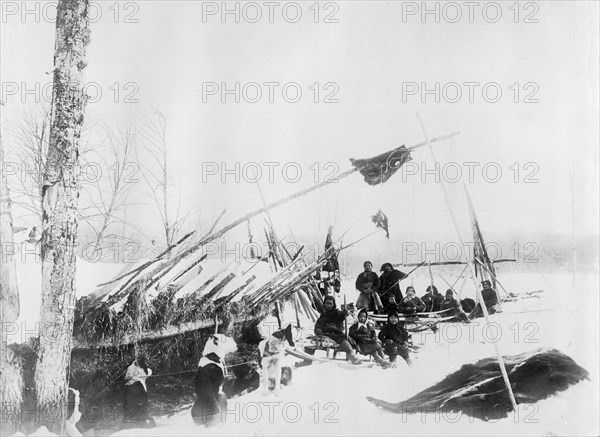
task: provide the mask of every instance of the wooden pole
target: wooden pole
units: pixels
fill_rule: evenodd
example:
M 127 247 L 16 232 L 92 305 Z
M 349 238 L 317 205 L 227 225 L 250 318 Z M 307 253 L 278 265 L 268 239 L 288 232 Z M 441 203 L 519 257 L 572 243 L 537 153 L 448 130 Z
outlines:
M 468 278 L 464 276 L 463 281 L 457 293 L 458 294 L 458 298 L 460 299 L 462 295 L 462 293 L 467 282 L 468 282 Z
M 262 213 L 265 213 L 292 200 L 305 195 L 311 192 L 330 184 L 335 183 L 351 175 L 360 169 L 354 167 L 334 177 L 323 181 L 315 185 L 299 191 L 291 195 L 249 213 L 229 224 L 213 234 L 206 235 L 199 241 L 178 255 L 172 258 L 166 265 L 177 263 L 191 253 L 197 250 L 207 244 L 219 238 L 224 234 L 250 219 Z M 453 132 L 453 133 L 431 139 L 429 142 L 422 142 L 416 145 L 410 147 L 406 150 L 414 150 L 432 142 L 448 139 L 458 134 L 460 132 Z M 133 271 L 121 276 L 125 277 L 134 272 Z M 223 213 L 218 217 L 217 221 L 222 217 Z M 168 248 L 164 253 L 168 252 L 172 248 Z M 150 264 L 157 260 L 152 260 Z
M 349 340 L 348 325 L 347 321 L 347 317 L 345 317 L 344 320 L 344 324 L 346 340 L 347 341 Z M 347 306 L 346 295 L 344 292 L 344 311 L 348 310 L 347 309 Z
M 496 276 L 489 270 L 487 266 L 478 259 L 475 260 L 490 274 L 490 275 L 494 280 L 497 283 L 507 296 L 510 296 L 509 292 L 506 290 L 498 280 Z
M 396 285 L 400 283 L 400 281 L 401 281 L 408 278 L 410 275 L 420 267 L 426 263 L 426 261 L 423 261 L 422 263 L 418 265 L 414 268 L 408 273 L 407 272 L 406 276 L 401 279 L 397 281 L 381 293 L 382 296 L 384 294 Z
M 170 262 L 177 262 L 191 253 L 197 250 L 201 247 L 219 238 L 232 229 L 252 218 L 284 204 L 292 200 L 305 195 L 326 185 L 343 179 L 358 171 L 358 168 L 352 168 L 331 179 L 302 190 L 282 199 L 260 208 L 253 211 L 225 226 L 216 232 L 203 238 L 185 251 L 173 258 Z
M 457 294 L 452 285 L 440 274 L 437 275 L 451 288 L 449 289 L 453 291 L 452 292 Z
M 430 279 L 431 290 L 432 296 L 434 293 L 434 283 L 433 276 L 431 268 L 431 263 L 428 262 L 428 268 Z
M 453 282 L 452 289 L 454 289 L 454 287 L 458 282 L 468 267 L 468 265 L 465 265 L 465 266 L 454 283 Z
M 497 357 L 500 368 L 512 406 L 515 412 L 517 411 L 517 404 L 513 393 L 504 362 L 497 343 L 494 342 L 493 344 Z M 456 218 L 453 211 L 443 179 L 440 180 L 440 186 L 453 222 L 456 232 L 461 244 L 461 247 L 465 247 Z M 466 260 L 471 272 L 474 283 L 478 301 L 479 301 L 481 307 L 487 324 L 489 324 L 489 314 L 486 307 L 473 272 L 473 268 L 471 265 L 467 255 Z M 429 140 L 425 127 L 418 113 L 417 112 L 417 117 L 421 126 L 427 144 L 434 163 L 437 163 L 434 151 Z
M 220 220 L 226 212 L 226 209 L 223 209 L 213 224 L 209 230 L 203 237 L 205 237 L 211 234 L 214 230 L 214 229 Z
M 181 243 L 195 233 L 195 230 L 185 235 L 178 241 L 170 246 L 164 251 L 152 260 L 148 261 L 142 265 L 109 281 L 102 283 L 98 284 L 97 287 L 101 287 L 118 281 L 126 277 L 143 270 L 154 263 L 158 261 L 175 247 Z
M 178 260 L 186 256 L 192 252 L 223 235 L 240 224 L 262 213 L 269 211 L 290 201 L 299 197 L 303 196 L 324 186 L 335 183 L 351 175 L 360 169 L 354 167 L 334 177 L 326 180 L 313 186 L 299 191 L 291 195 L 251 212 L 224 227 L 217 232 L 204 238 L 191 247 L 186 251 L 174 258 L 174 260 Z M 459 132 L 453 132 L 453 133 L 431 139 L 410 147 L 406 150 L 414 150 L 437 141 L 445 140 L 459 134 Z

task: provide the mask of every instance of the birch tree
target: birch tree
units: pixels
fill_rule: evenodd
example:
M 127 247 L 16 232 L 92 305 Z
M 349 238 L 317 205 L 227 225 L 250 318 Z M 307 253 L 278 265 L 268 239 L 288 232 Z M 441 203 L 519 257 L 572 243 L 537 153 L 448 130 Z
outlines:
M 15 261 L 13 254 L 16 252 L 14 240 L 10 193 L 8 185 L 4 179 L 6 175 L 0 170 L 0 226 L 0 295 L 0 397 L 0 430 L 2 435 L 8 435 L 14 433 L 19 423 L 21 406 L 23 399 L 23 387 L 20 362 L 19 358 L 14 356 L 11 350 L 7 347 L 10 335 L 19 332 L 14 329 L 20 310 Z M 2 140 L 0 136 L 0 169 L 4 169 L 5 164 Z
M 56 430 L 56 424 L 63 424 L 66 418 L 66 405 L 76 291 L 75 286 L 76 254 L 78 220 L 79 174 L 80 170 L 79 149 L 86 100 L 83 89 L 83 71 L 86 66 L 86 49 L 90 37 L 88 12 L 89 0 L 59 0 L 57 6 L 56 31 L 53 78 L 53 97 L 52 101 L 49 143 L 42 190 L 42 233 L 41 248 L 42 270 L 42 296 L 40 316 L 40 342 L 34 378 L 38 407 L 43 422 Z

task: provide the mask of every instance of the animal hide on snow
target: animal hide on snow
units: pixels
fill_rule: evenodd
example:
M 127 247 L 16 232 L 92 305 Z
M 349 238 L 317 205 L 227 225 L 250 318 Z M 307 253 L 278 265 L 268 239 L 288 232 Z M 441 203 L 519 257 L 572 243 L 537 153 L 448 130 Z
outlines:
M 370 397 L 366 398 L 376 405 L 397 413 L 406 414 L 451 412 L 456 413 L 460 412 L 484 420 L 505 418 L 513 410 L 496 357 L 481 360 L 474 364 L 467 364 L 438 383 L 403 402 L 391 403 Z M 573 359 L 555 349 L 536 349 L 524 354 L 503 357 L 517 404 L 531 404 L 565 390 L 572 385 L 588 377 L 588 372 L 577 364 Z

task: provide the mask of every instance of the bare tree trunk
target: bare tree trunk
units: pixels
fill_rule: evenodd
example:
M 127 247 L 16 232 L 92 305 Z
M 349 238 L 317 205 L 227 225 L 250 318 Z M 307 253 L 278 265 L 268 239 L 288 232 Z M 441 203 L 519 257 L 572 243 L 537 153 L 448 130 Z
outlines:
M 86 47 L 89 41 L 88 0 L 59 0 L 57 7 L 56 36 L 54 63 L 53 100 L 49 147 L 42 192 L 43 227 L 41 245 L 42 269 L 42 300 L 40 316 L 40 340 L 35 375 L 35 384 L 38 407 L 42 422 L 52 430 L 63 425 L 66 418 L 66 403 L 71 349 L 75 299 L 76 246 L 78 223 L 79 171 L 79 149 L 86 99 L 83 92 L 82 71 L 86 65 Z
M 79 208 L 80 219 L 85 221 L 96 234 L 95 241 L 93 247 L 93 253 L 84 253 L 84 256 L 92 255 L 95 260 L 102 259 L 105 245 L 105 239 L 113 238 L 114 234 L 110 235 L 109 230 L 119 224 L 123 225 L 122 235 L 125 239 L 125 226 L 141 231 L 135 224 L 127 223 L 125 219 L 118 218 L 118 213 L 131 204 L 129 194 L 136 180 L 131 178 L 132 174 L 129 170 L 133 164 L 129 159 L 135 147 L 135 132 L 131 126 L 124 131 L 118 128 L 116 134 L 109 128 L 105 128 L 107 148 L 96 148 L 95 152 L 98 156 L 99 161 L 106 168 L 114 170 L 114 175 L 109 172 L 108 177 L 101 178 L 87 190 L 89 197 L 83 199 L 91 205 L 85 208 Z M 109 197 L 105 198 L 107 192 Z
M 0 247 L 1 251 L 0 270 L 0 331 L 1 335 L 0 344 L 0 435 L 9 435 L 16 432 L 20 419 L 21 406 L 23 399 L 23 386 L 20 360 L 12 354 L 11 350 L 7 347 L 8 335 L 14 334 L 20 309 L 15 263 L 13 255 L 15 251 L 10 196 L 8 184 L 0 181 Z M 1 140 L 0 137 L 0 168 L 4 168 L 4 158 Z
M 32 107 L 30 112 L 25 113 L 22 119 L 16 122 L 13 128 L 13 134 L 9 137 L 11 142 L 11 151 L 6 160 L 21 164 L 28 173 L 26 177 L 15 177 L 8 181 L 11 192 L 11 201 L 13 205 L 13 211 L 21 211 L 20 218 L 31 217 L 32 224 L 40 227 L 42 219 L 41 204 L 41 192 L 43 184 L 43 175 L 47 151 L 50 111 L 41 104 L 38 108 Z
M 172 176 L 169 173 L 166 136 L 167 120 L 165 116 L 159 112 L 156 112 L 155 117 L 147 117 L 146 122 L 146 128 L 143 137 L 146 142 L 145 149 L 149 157 L 152 158 L 150 165 L 144 165 L 141 174 L 145 180 L 150 190 L 151 195 L 159 213 L 165 238 L 166 247 L 170 247 L 173 243 L 178 235 L 187 219 L 187 213 L 183 216 L 180 211 L 181 203 L 181 199 L 176 203 L 177 207 L 176 211 L 171 212 L 172 203 L 168 197 L 173 194 L 170 189 Z M 169 252 L 168 257 L 172 256 Z

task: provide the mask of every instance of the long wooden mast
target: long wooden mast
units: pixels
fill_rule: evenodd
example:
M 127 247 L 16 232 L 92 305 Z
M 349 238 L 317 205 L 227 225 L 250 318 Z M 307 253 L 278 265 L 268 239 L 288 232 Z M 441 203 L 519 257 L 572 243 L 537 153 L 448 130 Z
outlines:
M 511 403 L 515 412 L 519 410 L 518 409 L 516 401 L 501 353 L 496 342 L 493 343 L 497 358 L 500 368 Z M 448 195 L 443 179 L 440 180 L 440 186 L 453 222 L 458 238 L 461 243 L 462 247 L 465 247 L 460 230 L 450 201 Z M 489 314 L 473 272 L 473 267 L 467 258 L 467 264 L 469 267 L 470 271 L 475 287 L 477 298 L 483 312 L 487 324 L 489 324 Z M 423 133 L 431 155 L 434 162 L 437 163 L 434 151 L 432 147 L 425 127 L 418 113 L 417 112 L 417 117 L 421 126 Z

